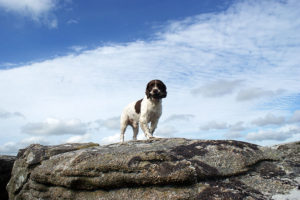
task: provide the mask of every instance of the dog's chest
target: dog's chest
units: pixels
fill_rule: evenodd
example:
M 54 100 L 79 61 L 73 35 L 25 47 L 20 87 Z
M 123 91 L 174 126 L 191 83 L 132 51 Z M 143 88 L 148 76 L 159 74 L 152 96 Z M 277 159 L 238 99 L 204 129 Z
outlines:
M 148 116 L 148 118 L 152 118 L 157 117 L 161 115 L 161 111 L 162 109 L 161 104 L 160 102 L 154 103 L 150 101 L 146 101 L 144 105 L 141 105 L 145 108 L 142 108 L 142 110 L 143 114 Z

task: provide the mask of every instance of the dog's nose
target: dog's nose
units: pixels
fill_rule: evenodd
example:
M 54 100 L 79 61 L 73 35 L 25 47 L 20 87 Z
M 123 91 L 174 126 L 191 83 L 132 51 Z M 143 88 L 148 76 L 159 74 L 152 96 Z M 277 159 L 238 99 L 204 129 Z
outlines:
M 153 92 L 155 94 L 157 94 L 159 92 L 158 89 L 154 89 Z

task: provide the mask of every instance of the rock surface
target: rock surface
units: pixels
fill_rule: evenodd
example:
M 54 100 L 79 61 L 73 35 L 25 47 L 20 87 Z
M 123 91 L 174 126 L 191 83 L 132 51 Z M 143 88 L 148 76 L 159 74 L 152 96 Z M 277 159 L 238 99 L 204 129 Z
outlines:
M 300 142 L 276 146 L 269 148 L 243 142 L 227 140 L 189 140 L 181 138 L 174 138 L 170 139 L 157 139 L 145 141 L 133 141 L 122 144 L 113 144 L 105 146 L 98 146 L 92 143 L 84 144 L 69 144 L 57 146 L 30 145 L 27 149 L 20 150 L 12 172 L 12 177 L 7 187 L 11 199 L 29 199 L 33 200 L 44 199 L 87 199 L 91 200 L 108 199 L 224 199 L 263 199 L 270 199 L 277 194 L 285 194 L 292 190 L 298 190 L 300 183 Z
M 11 176 L 11 172 L 13 167 L 14 162 L 16 159 L 16 157 L 14 156 L 0 156 L 0 198 L 1 200 L 5 200 L 8 199 L 8 194 L 6 190 L 6 186 L 9 181 Z

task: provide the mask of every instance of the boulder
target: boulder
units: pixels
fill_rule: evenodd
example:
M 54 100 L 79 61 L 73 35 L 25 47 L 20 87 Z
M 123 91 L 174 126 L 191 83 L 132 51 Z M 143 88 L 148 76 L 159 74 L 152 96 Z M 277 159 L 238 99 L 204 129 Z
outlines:
M 98 146 L 92 143 L 84 144 L 69 144 L 53 146 L 32 145 L 25 149 L 19 151 L 12 173 L 12 177 L 7 187 L 10 199 L 79 199 L 97 200 L 102 199 L 221 199 L 270 199 L 273 195 L 284 194 L 299 187 L 299 154 L 300 142 L 272 147 L 263 147 L 245 142 L 229 140 L 191 140 L 180 138 L 157 139 L 142 141 L 132 141 L 121 144 L 114 144 L 103 146 Z
M 6 190 L 6 186 L 9 181 L 11 176 L 11 172 L 13 167 L 14 162 L 16 159 L 16 157 L 14 156 L 2 156 L 4 155 L 0 156 L 0 199 L 3 200 L 7 200 L 8 198 L 8 194 Z

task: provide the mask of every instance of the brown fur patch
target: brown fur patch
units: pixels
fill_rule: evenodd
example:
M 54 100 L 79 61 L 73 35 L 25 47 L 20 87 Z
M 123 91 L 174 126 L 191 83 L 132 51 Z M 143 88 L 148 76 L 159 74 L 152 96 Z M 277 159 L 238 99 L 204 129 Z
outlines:
M 135 106 L 135 110 L 137 114 L 139 114 L 141 110 L 141 103 L 143 99 L 140 99 L 140 100 L 136 102 Z

